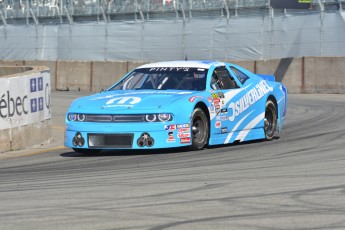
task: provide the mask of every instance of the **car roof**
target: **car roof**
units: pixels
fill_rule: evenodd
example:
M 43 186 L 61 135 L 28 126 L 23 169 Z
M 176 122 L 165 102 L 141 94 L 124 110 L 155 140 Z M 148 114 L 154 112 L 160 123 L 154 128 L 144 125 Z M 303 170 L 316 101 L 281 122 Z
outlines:
M 148 68 L 173 67 L 200 68 L 208 69 L 212 66 L 216 66 L 225 65 L 225 63 L 223 62 L 214 61 L 204 60 L 194 60 L 188 61 L 190 60 L 186 61 L 170 61 L 151 63 L 147 64 L 137 67 L 138 68 Z

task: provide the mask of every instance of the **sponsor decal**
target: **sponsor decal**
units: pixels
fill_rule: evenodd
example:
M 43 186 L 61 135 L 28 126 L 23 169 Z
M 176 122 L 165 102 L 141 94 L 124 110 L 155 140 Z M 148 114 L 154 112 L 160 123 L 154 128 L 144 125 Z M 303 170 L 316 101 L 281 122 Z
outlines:
M 174 137 L 173 132 L 170 132 L 169 131 L 168 136 L 167 142 L 175 142 L 175 138 Z
M 213 99 L 214 98 L 208 97 L 207 99 L 209 103 L 212 103 Z
M 224 127 L 221 129 L 221 133 L 227 133 L 227 127 Z
M 221 99 L 220 101 L 220 98 L 215 98 L 214 100 L 214 104 L 215 108 L 217 111 L 218 113 L 221 107 L 220 104 Z
M 148 71 L 154 71 L 156 72 L 165 71 L 163 72 L 167 71 L 171 71 L 184 72 L 188 72 L 189 70 L 189 68 L 187 67 L 153 67 Z
M 191 141 L 190 137 L 186 137 L 188 138 L 181 138 L 180 141 L 181 144 L 186 143 L 190 143 Z
M 190 100 L 187 101 L 191 102 L 193 102 L 196 101 L 194 100 L 198 98 L 202 99 L 204 97 L 200 96 L 194 96 L 188 99 Z
M 224 115 L 226 116 L 221 116 L 221 121 L 224 121 L 228 119 L 228 116 Z
M 227 113 L 227 108 L 223 108 L 222 110 L 221 108 L 221 114 L 223 114 Z
M 219 99 L 220 98 L 225 98 L 224 93 L 222 92 L 218 92 Z
M 211 95 L 213 99 L 214 97 L 214 99 L 219 97 L 217 93 L 212 93 Z
M 165 130 L 168 131 L 172 130 L 176 130 L 176 125 L 165 125 Z
M 184 124 L 179 124 L 175 127 L 177 127 L 177 129 L 184 128 L 190 128 L 190 124 L 188 123 Z
M 221 128 L 221 121 L 216 121 L 215 126 L 215 128 Z
M 181 133 L 177 134 L 178 138 L 182 139 L 180 138 L 186 138 L 191 136 L 191 134 L 189 133 Z
M 183 133 L 190 132 L 190 128 L 179 128 L 178 131 L 178 133 Z
M 213 100 L 213 101 L 216 105 L 216 103 L 220 103 L 221 99 L 220 101 L 220 97 L 219 99 L 218 97 Z
M 229 120 L 232 121 L 238 116 L 259 100 L 265 95 L 272 90 L 272 88 L 268 86 L 266 82 L 262 81 L 259 83 L 245 94 L 245 95 L 238 100 L 230 103 L 228 108 L 230 115 L 232 111 L 232 115 L 229 116 Z
M 211 113 L 215 113 L 215 107 L 213 103 L 211 104 L 210 105 L 209 109 Z

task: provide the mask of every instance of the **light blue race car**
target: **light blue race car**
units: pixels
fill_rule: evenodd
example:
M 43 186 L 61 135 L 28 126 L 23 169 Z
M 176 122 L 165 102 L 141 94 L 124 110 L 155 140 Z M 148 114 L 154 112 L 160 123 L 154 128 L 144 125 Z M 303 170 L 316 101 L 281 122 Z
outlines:
M 65 145 L 80 153 L 93 153 L 108 149 L 145 149 L 168 148 L 187 146 L 192 150 L 198 150 L 208 145 L 216 145 L 260 139 L 273 139 L 275 131 L 281 131 L 286 114 L 287 102 L 287 91 L 284 85 L 275 81 L 274 76 L 255 74 L 234 64 L 212 61 L 170 61 L 143 65 L 130 72 L 118 82 L 105 91 L 93 95 L 80 98 L 73 102 L 67 112 L 66 119 Z

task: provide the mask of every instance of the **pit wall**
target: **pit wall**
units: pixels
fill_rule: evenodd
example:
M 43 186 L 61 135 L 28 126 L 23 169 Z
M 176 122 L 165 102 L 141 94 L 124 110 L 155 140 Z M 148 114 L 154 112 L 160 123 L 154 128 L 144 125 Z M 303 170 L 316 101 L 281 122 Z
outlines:
M 51 141 L 51 119 L 50 96 L 50 73 L 48 67 L 35 67 L 11 66 L 2 67 L 0 66 L 0 152 L 5 152 L 27 148 L 28 147 L 46 143 Z M 6 65 L 24 64 L 22 62 L 11 62 Z
M 345 57 L 303 57 L 299 58 L 289 58 L 269 60 L 247 61 L 236 61 L 226 60 L 246 68 L 255 73 L 268 74 L 275 74 L 276 80 L 282 82 L 287 86 L 289 93 L 294 93 L 298 94 L 302 93 L 311 94 L 320 93 L 341 94 L 345 94 Z M 97 62 L 67 61 L 0 61 L 0 65 L 34 66 L 36 65 L 49 67 L 51 71 L 51 86 L 52 90 L 68 90 L 91 91 L 100 91 L 107 88 L 118 80 L 129 71 L 140 65 L 148 62 L 135 62 L 119 61 Z

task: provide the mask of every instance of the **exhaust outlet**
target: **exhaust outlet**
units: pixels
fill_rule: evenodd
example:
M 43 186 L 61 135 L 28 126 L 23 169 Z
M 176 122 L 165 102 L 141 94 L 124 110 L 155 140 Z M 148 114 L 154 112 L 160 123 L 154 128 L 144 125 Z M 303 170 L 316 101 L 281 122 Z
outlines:
M 154 144 L 154 139 L 147 133 L 143 133 L 137 140 L 137 144 L 139 147 L 143 147 L 147 146 L 148 147 L 152 147 Z
M 76 146 L 82 147 L 85 143 L 85 139 L 83 138 L 81 133 L 79 132 L 77 132 L 74 137 L 72 141 L 73 146 L 78 147 Z

